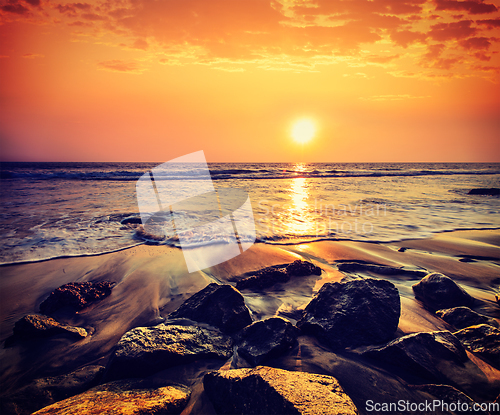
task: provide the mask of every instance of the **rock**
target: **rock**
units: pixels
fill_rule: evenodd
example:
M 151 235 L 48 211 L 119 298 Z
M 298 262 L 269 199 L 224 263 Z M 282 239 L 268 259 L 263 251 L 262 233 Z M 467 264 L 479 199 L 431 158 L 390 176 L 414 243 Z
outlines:
M 296 344 L 299 331 L 288 321 L 279 317 L 273 317 L 268 319 L 256 322 L 244 328 L 239 335 L 239 340 L 238 353 L 252 365 L 256 366 L 261 363 L 270 358 L 276 357 L 284 353 Z
M 423 278 L 422 280 L 412 286 L 416 298 L 424 303 L 428 307 L 434 310 L 449 308 L 460 306 L 471 306 L 475 299 L 472 297 L 449 277 L 439 273 L 432 273 Z
M 118 343 L 108 365 L 105 377 L 108 380 L 147 376 L 170 367 L 191 362 L 195 360 L 212 358 L 227 359 L 233 355 L 233 340 L 228 336 L 215 329 L 211 330 L 193 326 L 185 326 L 161 324 L 153 327 L 137 327 L 124 334 Z
M 40 304 L 40 311 L 45 314 L 49 314 L 61 308 L 69 308 L 76 311 L 80 310 L 86 307 L 91 303 L 102 299 L 110 295 L 114 282 L 104 281 L 100 282 L 74 282 L 63 285 L 52 292 L 47 299 Z
M 142 224 L 142 222 L 141 217 L 128 217 L 130 218 L 126 218 L 120 221 L 120 223 L 124 225 L 125 224 Z
M 180 307 L 169 315 L 169 319 L 182 318 L 190 319 L 199 322 L 203 322 L 219 328 L 224 332 L 229 333 L 237 331 L 252 323 L 249 309 L 246 307 L 243 296 L 231 285 L 221 285 L 212 283 L 186 300 Z
M 463 345 L 472 352 L 476 353 L 490 361 L 496 367 L 500 368 L 500 330 L 487 324 L 482 324 L 468 327 L 454 333 L 454 334 Z
M 96 365 L 88 365 L 67 374 L 51 377 L 36 379 L 31 383 L 25 387 L 14 393 L 2 398 L 2 403 L 0 407 L 0 413 L 5 414 L 9 413 L 18 414 L 30 414 L 37 410 L 53 403 L 83 392 L 97 384 L 104 370 L 104 366 Z
M 429 332 L 415 333 L 404 336 L 390 342 L 384 346 L 371 348 L 363 353 L 363 356 L 376 359 L 385 363 L 392 367 L 405 370 L 410 373 L 431 381 L 446 382 L 448 380 L 445 374 L 441 371 L 441 367 L 447 367 L 447 365 L 459 365 L 468 360 L 467 353 L 457 338 L 450 331 L 437 331 L 435 332 Z
M 447 309 L 437 310 L 435 314 L 448 323 L 452 325 L 457 329 L 460 329 L 480 324 L 488 324 L 498 328 L 498 322 L 494 319 L 476 312 L 467 307 L 462 306 Z
M 470 411 L 460 411 L 457 413 L 471 415 L 471 414 L 486 415 L 490 415 L 487 413 L 479 410 L 473 412 L 472 407 L 477 403 L 464 393 L 453 387 L 448 385 L 434 384 L 426 384 L 422 385 L 411 385 L 412 389 L 419 390 L 430 394 L 437 400 L 432 402 L 437 404 L 436 411 L 446 409 L 445 404 L 448 405 L 448 410 L 451 405 L 460 404 L 460 408 L 470 408 Z
M 206 373 L 203 381 L 205 390 L 218 414 L 343 414 L 347 415 L 358 413 L 354 404 L 350 398 L 343 390 L 334 377 L 302 372 L 294 372 L 263 366 L 251 369 L 222 370 Z
M 364 262 L 356 261 L 347 261 L 345 262 L 338 262 L 337 266 L 340 271 L 345 272 L 358 272 L 360 271 L 371 272 L 382 275 L 406 275 L 417 278 L 421 278 L 427 274 L 425 271 L 415 270 L 410 270 L 399 267 L 393 267 L 384 265 L 376 264 L 372 264 Z
M 467 193 L 470 195 L 500 195 L 500 188 L 478 188 L 474 189 L 472 189 Z
M 340 283 L 326 283 L 306 307 L 303 317 L 297 324 L 303 331 L 314 335 L 334 349 L 380 343 L 390 340 L 394 335 L 397 329 L 400 315 L 400 299 L 398 291 L 394 285 L 389 281 L 373 279 L 363 279 Z
M 77 414 L 81 415 L 112 414 L 142 415 L 151 414 L 180 414 L 189 401 L 191 393 L 190 389 L 182 385 L 171 385 L 159 387 L 146 381 L 132 380 L 124 380 L 112 382 L 95 387 L 88 391 L 48 406 L 36 412 L 36 415 L 47 415 L 51 414 L 64 415 Z
M 88 333 L 84 328 L 70 326 L 61 324 L 49 316 L 33 314 L 25 316 L 15 323 L 13 330 L 15 339 L 28 339 L 46 337 L 57 335 L 68 335 L 73 338 L 80 339 L 85 338 Z
M 278 283 L 284 283 L 290 280 L 290 278 L 300 276 L 317 275 L 321 275 L 321 268 L 318 267 L 311 263 L 306 261 L 297 260 L 292 263 L 273 266 L 264 268 L 254 273 L 250 276 L 242 279 L 238 281 L 236 286 L 238 290 L 247 289 L 262 289 L 270 287 Z

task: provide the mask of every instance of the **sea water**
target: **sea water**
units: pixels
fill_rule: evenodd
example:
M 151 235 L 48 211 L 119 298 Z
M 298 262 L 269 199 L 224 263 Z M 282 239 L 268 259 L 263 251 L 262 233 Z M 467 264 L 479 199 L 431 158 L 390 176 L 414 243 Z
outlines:
M 500 187 L 500 163 L 208 163 L 215 189 L 228 188 L 245 190 L 251 199 L 257 243 L 285 244 L 324 240 L 390 241 L 427 237 L 436 232 L 460 229 L 500 228 L 500 196 L 468 195 L 469 189 Z M 35 261 L 64 256 L 90 255 L 118 250 L 150 240 L 155 243 L 179 246 L 177 238 L 155 238 L 141 231 L 136 224 L 122 224 L 123 219 L 139 217 L 135 183 L 142 175 L 162 163 L 14 163 L 1 163 L 1 178 L 0 263 Z M 189 176 L 170 177 L 172 186 L 196 186 L 196 168 L 191 168 Z M 194 209 L 188 213 L 200 221 L 207 212 Z M 208 235 L 197 243 L 209 243 L 214 239 Z

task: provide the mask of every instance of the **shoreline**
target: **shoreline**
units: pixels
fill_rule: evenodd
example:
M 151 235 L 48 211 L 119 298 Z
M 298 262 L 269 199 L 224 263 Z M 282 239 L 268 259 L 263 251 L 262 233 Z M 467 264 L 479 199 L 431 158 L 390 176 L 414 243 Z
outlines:
M 310 240 L 287 242 L 266 241 L 256 240 L 254 244 L 261 244 L 275 246 L 290 246 L 317 243 L 318 242 L 355 242 L 371 244 L 388 244 L 408 241 L 432 239 L 437 235 L 445 233 L 450 233 L 466 231 L 493 231 L 500 230 L 500 227 L 488 227 L 484 228 L 458 228 L 446 230 L 439 230 L 418 238 L 414 237 L 395 239 L 385 241 L 375 240 L 366 240 L 347 238 L 320 237 Z M 48 258 L 9 262 L 0 262 L 0 270 L 2 267 L 43 262 L 60 259 L 87 257 L 95 257 L 114 253 L 134 248 L 141 245 L 156 246 L 163 246 L 182 250 L 182 247 L 174 245 L 168 244 L 155 243 L 155 241 L 144 240 L 131 245 L 106 251 L 95 253 L 86 253 L 71 255 L 65 255 L 52 257 Z M 195 248 L 202 247 L 205 245 L 196 245 L 188 248 Z
M 72 325 L 87 328 L 91 335 L 81 341 L 53 338 L 19 344 L 0 350 L 2 394 L 14 392 L 38 378 L 60 375 L 90 364 L 106 364 L 115 345 L 123 334 L 133 327 L 157 324 L 185 300 L 212 282 L 234 284 L 234 277 L 274 265 L 292 262 L 298 259 L 309 261 L 323 269 L 321 275 L 293 279 L 260 292 L 241 290 L 254 321 L 277 315 L 293 320 L 294 312 L 303 308 L 324 283 L 363 277 L 387 279 L 399 289 L 402 309 L 397 335 L 436 330 L 450 330 L 450 326 L 427 310 L 414 297 L 411 286 L 421 278 L 408 276 L 402 271 L 415 270 L 443 273 L 451 278 L 479 301 L 474 310 L 500 321 L 500 309 L 494 297 L 500 293 L 500 230 L 483 230 L 460 230 L 436 233 L 432 238 L 388 242 L 324 241 L 287 245 L 257 243 L 242 254 L 222 264 L 188 274 L 181 249 L 165 245 L 141 244 L 111 253 L 63 258 L 1 266 L 0 293 L 1 342 L 11 335 L 14 323 L 27 314 L 36 313 L 41 302 L 56 288 L 68 282 L 83 281 L 112 281 L 116 283 L 110 296 L 72 315 L 64 314 L 57 316 L 57 320 Z M 269 364 L 281 368 L 334 375 L 354 400 L 361 399 L 354 387 L 364 373 L 394 386 L 396 381 L 349 353 L 332 353 L 307 336 L 302 336 L 297 349 Z M 200 375 L 208 366 L 201 364 L 187 367 L 176 367 L 166 370 L 164 375 L 178 381 L 190 373 L 185 383 L 200 389 Z M 381 275 L 369 270 L 351 272 L 339 271 L 339 264 L 349 261 L 387 266 L 400 269 L 401 274 Z M 469 353 L 490 384 L 500 386 L 500 371 Z M 196 393 L 192 398 L 193 414 L 207 403 Z M 481 395 L 479 385 L 465 383 L 464 388 Z M 340 368 L 355 369 L 356 375 L 341 374 Z M 396 389 L 404 396 L 403 388 L 399 383 Z M 339 359 L 339 363 L 331 363 L 334 356 Z M 373 386 L 365 385 L 368 391 L 373 391 Z M 239 365 L 237 360 L 229 365 Z M 304 354 L 307 349 L 311 356 Z

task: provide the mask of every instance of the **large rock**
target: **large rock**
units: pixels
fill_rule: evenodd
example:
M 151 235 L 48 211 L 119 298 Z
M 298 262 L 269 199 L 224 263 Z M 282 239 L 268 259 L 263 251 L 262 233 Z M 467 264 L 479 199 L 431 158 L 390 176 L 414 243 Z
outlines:
M 107 368 L 106 379 L 111 380 L 136 377 L 144 377 L 172 366 L 188 363 L 195 360 L 208 358 L 227 359 L 233 355 L 233 340 L 228 336 L 215 329 L 211 330 L 193 326 L 185 326 L 161 324 L 153 327 L 137 327 L 125 333 L 118 343 Z
M 500 330 L 487 324 L 481 324 L 469 327 L 468 327 L 454 333 L 454 334 L 465 347 L 474 353 L 476 353 L 490 361 L 494 365 L 500 369 Z
M 461 329 L 475 325 L 482 324 L 488 324 L 498 328 L 498 324 L 496 320 L 487 316 L 478 313 L 474 311 L 467 307 L 462 306 L 446 309 L 436 311 L 436 315 L 448 323 L 452 325 L 457 329 Z
M 375 347 L 363 353 L 364 356 L 381 361 L 395 368 L 404 370 L 412 375 L 416 375 L 425 379 L 433 381 L 437 381 L 446 383 L 449 380 L 442 370 L 451 365 L 460 365 L 468 360 L 467 354 L 464 348 L 457 338 L 450 331 L 439 331 L 435 332 L 429 332 L 415 333 L 407 335 L 392 341 L 385 345 L 380 347 Z
M 68 308 L 73 311 L 77 311 L 86 307 L 91 303 L 102 299 L 110 295 L 114 282 L 104 281 L 99 282 L 74 282 L 63 285 L 52 292 L 47 299 L 40 304 L 40 311 L 45 314 L 49 314 L 61 308 Z
M 400 315 L 400 298 L 397 288 L 389 281 L 373 279 L 363 279 L 340 283 L 327 283 L 323 285 L 316 297 L 312 299 L 305 309 L 303 317 L 297 324 L 303 331 L 313 334 L 334 349 L 381 343 L 391 339 L 397 329 Z
M 299 330 L 288 321 L 279 317 L 273 317 L 268 319 L 256 322 L 243 329 L 239 336 L 240 342 L 237 350 L 240 355 L 248 361 L 251 365 L 256 366 L 270 358 L 276 357 L 287 351 L 296 344 Z
M 500 188 L 478 188 L 474 189 L 472 189 L 467 193 L 470 195 L 500 195 Z
M 37 410 L 53 403 L 83 392 L 97 384 L 104 370 L 104 366 L 96 365 L 88 365 L 69 373 L 53 377 L 49 377 L 37 379 L 14 393 L 2 398 L 0 406 L 0 414 L 30 414 Z
M 83 393 L 53 404 L 34 413 L 38 415 L 47 415 L 51 414 L 64 415 L 70 415 L 74 414 L 83 415 L 113 414 L 140 415 L 152 414 L 156 415 L 163 414 L 180 414 L 187 404 L 191 394 L 190 389 L 182 385 L 171 385 L 159 387 L 155 384 L 151 385 L 147 381 L 129 380 L 122 380 L 101 385 Z
M 417 390 L 425 392 L 433 396 L 436 400 L 431 403 L 436 406 L 436 411 L 433 413 L 437 413 L 441 410 L 452 407 L 457 404 L 460 404 L 460 408 L 470 408 L 470 411 L 461 411 L 457 413 L 470 415 L 474 414 L 481 415 L 490 415 L 486 412 L 479 410 L 480 406 L 478 406 L 478 411 L 473 411 L 472 409 L 477 403 L 464 393 L 453 387 L 448 385 L 434 384 L 425 384 L 423 385 L 411 385 L 411 388 Z M 445 413 L 450 413 L 446 411 Z
M 190 319 L 199 322 L 203 322 L 219 328 L 224 332 L 229 333 L 234 332 L 252 323 L 249 309 L 246 307 L 243 296 L 231 285 L 221 285 L 212 283 L 186 300 L 180 307 L 169 315 L 169 319 L 182 318 Z
M 13 330 L 15 340 L 16 339 L 27 339 L 44 337 L 48 337 L 56 335 L 65 335 L 77 339 L 81 339 L 86 337 L 88 333 L 84 328 L 64 325 L 52 318 L 44 315 L 33 314 L 25 316 L 15 323 Z
M 220 414 L 342 414 L 348 415 L 358 413 L 354 404 L 350 398 L 343 390 L 334 377 L 301 372 L 294 372 L 268 367 L 260 366 L 253 369 L 220 370 L 206 374 L 203 381 L 205 390 L 213 404 L 216 411 Z
M 435 310 L 455 307 L 460 306 L 470 306 L 474 303 L 474 298 L 470 296 L 467 292 L 454 282 L 451 278 L 439 273 L 432 273 L 423 278 L 422 280 L 412 286 L 416 298 L 424 303 L 428 308 Z
M 251 275 L 238 281 L 236 287 L 241 290 L 244 289 L 256 289 L 261 290 L 272 286 L 278 283 L 285 283 L 291 279 L 289 278 L 312 275 L 321 275 L 321 268 L 318 267 L 311 263 L 306 261 L 297 260 L 292 263 L 267 267 L 255 272 Z

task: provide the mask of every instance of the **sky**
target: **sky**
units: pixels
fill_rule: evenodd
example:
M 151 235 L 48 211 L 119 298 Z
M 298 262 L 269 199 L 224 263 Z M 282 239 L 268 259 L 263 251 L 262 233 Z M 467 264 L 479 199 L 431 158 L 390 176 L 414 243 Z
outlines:
M 500 162 L 500 0 L 104 0 L 75 2 L 54 0 L 0 0 L 0 161 L 165 161 L 203 149 L 209 162 Z M 314 126 L 313 138 L 305 144 L 293 139 L 294 126 L 305 121 Z

